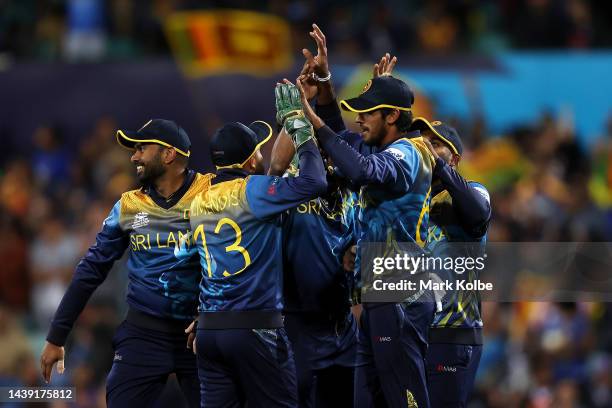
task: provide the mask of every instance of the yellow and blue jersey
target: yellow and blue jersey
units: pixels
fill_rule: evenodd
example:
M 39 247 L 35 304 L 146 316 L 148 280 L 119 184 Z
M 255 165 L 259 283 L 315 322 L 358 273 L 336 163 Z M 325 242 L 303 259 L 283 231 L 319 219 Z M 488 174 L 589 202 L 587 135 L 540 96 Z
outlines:
M 269 176 L 249 175 L 238 169 L 222 169 L 212 181 L 210 188 L 200 194 L 193 200 L 191 208 L 191 225 L 200 256 L 202 275 L 200 301 L 200 312 L 241 311 L 281 311 L 283 307 L 282 286 L 282 215 L 285 211 L 322 194 L 326 188 L 324 167 L 315 143 L 310 142 L 300 147 L 300 177 L 285 178 Z
M 412 242 L 424 247 L 426 240 L 429 215 L 430 191 L 432 168 L 431 155 L 428 151 L 421 137 L 403 138 L 394 142 L 374 155 L 382 157 L 387 161 L 396 161 L 397 175 L 393 183 L 369 183 L 361 187 L 359 198 L 359 206 L 360 242 L 378 242 L 392 245 L 398 242 Z
M 416 244 L 422 249 L 426 242 L 429 214 L 430 192 L 434 160 L 418 131 L 410 132 L 387 146 L 377 147 L 366 145 L 360 134 L 346 130 L 337 105 L 333 103 L 328 105 L 316 105 L 317 112 L 328 125 L 318 129 L 318 138 L 323 148 L 350 183 L 359 188 L 358 208 L 357 239 L 358 250 L 355 265 L 356 277 L 360 280 L 360 247 L 366 243 L 385 243 L 391 253 L 399 242 L 406 242 Z
M 432 256 L 443 258 L 451 258 L 466 257 L 475 258 L 484 256 L 487 237 L 486 229 L 490 218 L 490 204 L 488 191 L 482 184 L 475 182 L 466 182 L 453 170 L 449 167 L 443 168 L 446 186 L 436 186 L 431 204 L 431 215 L 427 247 Z M 483 325 L 480 308 L 480 296 L 478 290 L 459 290 L 448 291 L 442 299 L 442 309 L 436 313 L 432 327 L 438 329 L 447 328 L 480 329 Z M 455 275 L 456 271 L 448 270 L 436 271 L 442 281 L 456 281 L 459 276 Z M 478 279 L 478 269 L 473 269 L 465 272 L 460 278 L 470 282 Z M 472 340 L 465 340 L 472 342 L 481 343 L 481 334 L 471 334 Z M 451 194 L 445 187 L 456 193 L 454 199 Z M 458 203 L 463 203 L 463 208 L 458 208 Z
M 357 240 L 358 248 L 367 243 L 384 243 L 391 253 L 399 242 L 415 243 L 421 248 L 425 246 L 429 216 L 430 190 L 434 160 L 418 131 L 410 133 L 388 145 L 377 149 L 365 145 L 360 135 L 344 130 L 336 135 L 328 126 L 318 130 L 320 143 L 346 178 L 355 186 L 359 187 L 358 235 Z M 360 258 L 358 255 L 355 266 L 356 274 L 360 278 Z
M 189 212 L 193 198 L 208 187 L 212 176 L 188 171 L 185 181 L 169 201 L 159 197 L 152 187 L 125 192 L 113 207 L 96 237 L 96 242 L 78 264 L 71 283 L 54 317 L 48 337 L 53 344 L 63 344 L 73 324 L 93 292 L 105 279 L 114 262 L 122 257 L 125 251 L 129 249 L 127 261 L 128 286 L 127 301 L 130 308 L 161 318 L 184 320 L 191 320 L 197 311 L 198 284 L 200 279 L 198 255 L 194 245 L 190 228 Z

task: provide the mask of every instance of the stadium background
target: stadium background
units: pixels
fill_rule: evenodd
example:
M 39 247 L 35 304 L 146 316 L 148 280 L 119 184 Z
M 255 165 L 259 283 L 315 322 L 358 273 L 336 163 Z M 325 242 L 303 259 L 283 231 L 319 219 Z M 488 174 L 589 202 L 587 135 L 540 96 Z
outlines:
M 467 176 L 483 182 L 492 193 L 493 215 L 490 241 L 612 241 L 612 78 L 612 5 L 607 2 L 560 0 L 488 1 L 483 0 L 354 2 L 344 1 L 153 1 L 125 0 L 7 1 L 0 1 L 0 347 L 0 385 L 41 385 L 38 359 L 50 318 L 70 279 L 73 269 L 121 192 L 135 187 L 134 169 L 125 150 L 116 145 L 114 134 L 118 127 L 137 129 L 153 116 L 174 119 L 186 129 L 193 142 L 193 168 L 208 171 L 207 140 L 217 126 L 228 120 L 273 120 L 273 84 L 284 75 L 292 79 L 301 65 L 300 48 L 314 46 L 307 34 L 311 22 L 317 22 L 327 34 L 333 80 L 343 96 L 361 89 L 373 62 L 388 50 L 400 57 L 396 72 L 412 84 L 417 93 L 417 113 L 451 122 L 458 128 L 467 146 L 462 170 Z M 472 404 L 476 407 L 612 407 L 612 305 L 598 302 L 556 303 L 484 303 L 486 341 Z M 90 302 L 69 338 L 65 376 L 54 376 L 52 383 L 77 386 L 78 407 L 104 406 L 104 379 L 112 361 L 111 337 L 125 310 L 124 297 L 126 281 L 118 265 Z M 213 18 L 226 9 L 264 12 L 275 18 L 240 13 L 232 18 Z M 203 10 L 209 13 L 187 22 L 172 17 L 176 11 Z M 180 405 L 172 382 L 159 406 Z

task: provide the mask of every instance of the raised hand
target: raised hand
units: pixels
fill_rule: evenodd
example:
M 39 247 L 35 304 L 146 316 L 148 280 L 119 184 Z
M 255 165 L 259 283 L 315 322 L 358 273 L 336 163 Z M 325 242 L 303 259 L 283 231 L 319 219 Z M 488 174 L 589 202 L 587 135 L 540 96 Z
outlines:
M 329 74 L 328 58 L 327 53 L 326 40 L 325 36 L 319 27 L 315 24 L 312 24 L 313 30 L 309 34 L 315 41 L 317 45 L 317 55 L 315 56 L 307 49 L 303 49 L 302 52 L 306 59 L 306 63 L 308 67 L 308 72 L 309 74 L 313 73 L 320 78 L 326 78 Z
M 424 143 L 430 152 L 433 157 L 434 161 L 438 159 L 439 156 L 435 150 L 429 139 L 425 137 L 422 138 Z
M 373 79 L 380 76 L 384 76 L 391 75 L 395 66 L 397 62 L 397 57 L 395 56 L 391 57 L 389 53 L 387 53 L 383 56 L 382 56 L 379 62 L 374 64 L 373 69 Z
M 302 114 L 302 104 L 300 99 L 300 95 L 295 86 L 286 79 L 284 79 L 284 83 L 276 85 L 275 92 L 275 100 L 277 113 L 276 118 L 279 125 L 283 125 L 288 118 L 295 115 Z
M 304 106 L 311 108 L 307 101 L 304 105 L 305 97 L 300 92 L 289 80 L 285 79 L 282 84 L 277 84 L 275 91 L 277 111 L 277 120 L 282 124 L 285 131 L 290 135 L 296 150 L 304 143 L 313 138 L 314 134 L 311 122 L 304 116 Z
M 313 99 L 317 96 L 318 92 L 318 81 L 314 77 L 308 62 L 307 60 L 304 64 L 303 68 L 298 77 L 302 82 L 304 88 L 306 99 L 309 101 Z
M 314 128 L 314 129 L 318 129 L 324 126 L 325 124 L 322 120 L 314 111 L 308 101 L 306 97 L 306 93 L 305 89 L 304 84 L 301 78 L 298 78 L 296 82 L 296 87 L 299 92 L 299 95 L 301 99 L 301 103 L 303 107 L 303 112 L 304 116 L 308 119 Z

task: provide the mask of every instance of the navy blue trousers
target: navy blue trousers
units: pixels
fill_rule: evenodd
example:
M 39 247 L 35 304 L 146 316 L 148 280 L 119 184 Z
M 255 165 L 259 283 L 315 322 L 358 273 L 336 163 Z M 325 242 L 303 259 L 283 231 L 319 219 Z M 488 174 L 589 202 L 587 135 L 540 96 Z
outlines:
M 318 407 L 352 408 L 354 392 L 354 370 L 357 347 L 357 324 L 352 314 L 348 313 L 344 321 L 337 321 L 306 314 L 290 313 L 285 316 L 285 327 L 294 352 L 296 368 L 299 403 L 300 408 Z
M 378 407 L 403 408 L 410 407 L 429 408 L 429 402 L 425 364 L 427 348 L 428 329 L 433 320 L 435 303 L 431 302 L 417 302 L 409 305 L 392 303 L 384 304 L 364 304 L 361 318 L 355 384 L 355 407 L 362 408 Z
M 164 389 L 169 375 L 175 373 L 180 386 L 190 407 L 199 407 L 199 385 L 196 358 L 192 351 L 186 348 L 187 336 L 184 332 L 168 333 L 139 327 L 124 320 L 118 328 L 113 339 L 113 346 L 115 353 L 113 365 L 107 379 L 106 392 L 107 407 L 114 408 L 154 407 L 156 401 Z
M 461 408 L 466 407 L 474 382 L 482 351 L 482 345 L 436 344 L 430 344 L 427 357 L 427 364 L 428 384 L 431 403 L 431 408 Z
M 232 407 L 297 407 L 297 390 L 293 354 L 285 330 L 279 329 L 198 329 L 196 340 L 198 369 L 201 391 L 201 407 L 211 408 Z

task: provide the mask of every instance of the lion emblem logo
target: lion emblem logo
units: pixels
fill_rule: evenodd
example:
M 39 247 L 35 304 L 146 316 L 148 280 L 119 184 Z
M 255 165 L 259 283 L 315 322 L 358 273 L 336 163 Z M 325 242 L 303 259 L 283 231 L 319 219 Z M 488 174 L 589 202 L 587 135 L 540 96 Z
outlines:
M 372 84 L 372 80 L 370 79 L 365 85 L 362 91 L 362 94 L 368 91 L 370 88 Z

